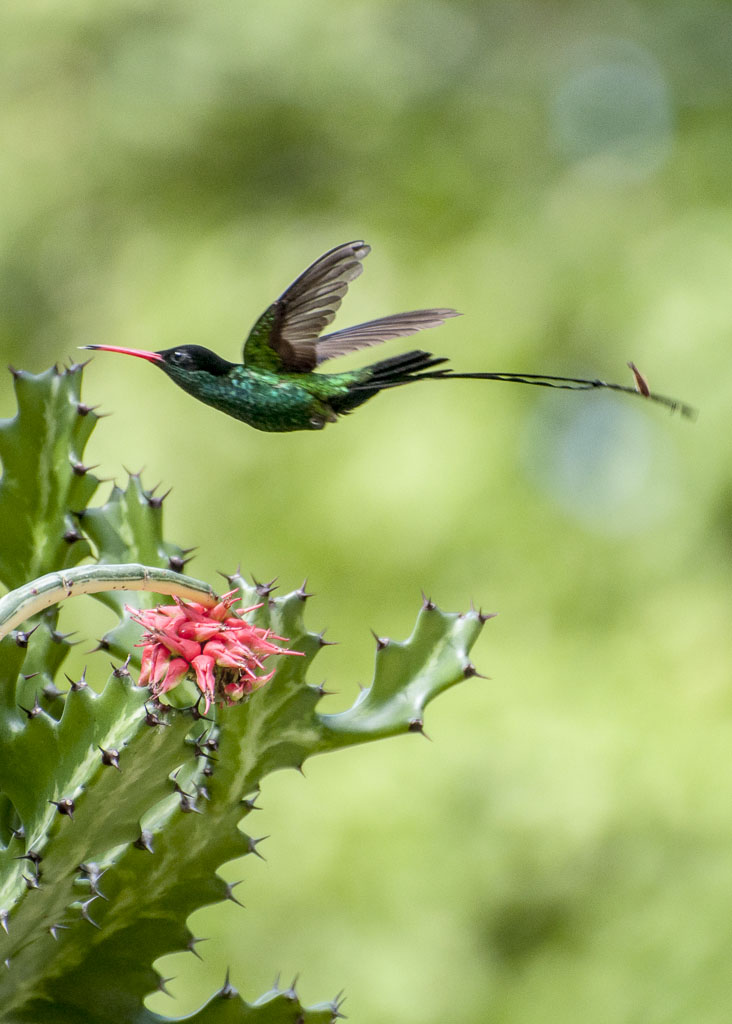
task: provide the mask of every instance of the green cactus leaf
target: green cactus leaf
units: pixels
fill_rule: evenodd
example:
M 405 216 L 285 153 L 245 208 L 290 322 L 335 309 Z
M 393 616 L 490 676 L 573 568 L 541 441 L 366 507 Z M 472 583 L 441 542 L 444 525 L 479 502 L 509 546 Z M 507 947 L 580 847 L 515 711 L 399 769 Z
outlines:
M 147 1024 L 170 1020 L 145 1009 L 143 1000 L 159 986 L 153 964 L 161 955 L 195 948 L 186 920 L 200 907 L 236 896 L 217 872 L 224 863 L 257 852 L 257 842 L 240 829 L 263 779 L 272 771 L 300 767 L 311 756 L 374 740 L 421 730 L 426 705 L 441 692 L 476 673 L 467 656 L 485 620 L 480 613 L 448 614 L 425 601 L 411 636 L 402 642 L 378 641 L 373 681 L 349 710 L 330 715 L 317 710 L 325 690 L 308 681 L 309 667 L 326 642 L 304 624 L 305 590 L 273 598 L 271 588 L 232 575 L 229 586 L 240 591 L 250 621 L 284 638 L 293 654 L 279 658 L 273 679 L 235 706 L 212 708 L 205 721 L 192 709 L 160 708 L 133 681 L 140 663 L 140 629 L 123 608 L 154 603 L 155 595 L 111 590 L 95 595 L 117 614 L 120 623 L 103 636 L 97 658 L 117 657 L 121 663 L 100 694 L 78 682 L 70 688 L 58 677 L 72 641 L 58 633 L 56 607 L 38 613 L 22 632 L 0 640 L 0 956 L 8 968 L 0 978 L 1 1019 L 26 1024 Z M 0 423 L 0 513 L 8 527 L 0 554 L 0 577 L 12 590 L 85 559 L 126 570 L 130 563 L 182 570 L 186 552 L 163 538 L 161 501 L 134 474 L 99 507 L 87 507 L 98 483 L 82 464 L 83 450 L 97 416 L 80 402 L 80 367 L 35 376 L 15 373 L 18 415 Z M 339 1017 L 337 1001 L 305 1009 L 294 992 L 275 989 L 249 1004 L 227 985 L 188 1020 L 209 1024 L 236 1022 L 325 1024 Z
M 3 475 L 0 481 L 0 518 L 3 523 L 3 541 L 0 547 L 0 578 L 10 590 L 40 576 L 50 568 L 59 569 L 76 564 L 90 554 L 90 546 L 81 538 L 75 513 L 85 508 L 100 482 L 83 464 L 84 447 L 98 419 L 97 415 L 80 401 L 81 367 L 76 365 L 62 372 L 54 368 L 38 376 L 21 371 L 14 371 L 14 383 L 18 407 L 16 417 L 0 421 L 0 458 L 3 464 Z
M 91 993 L 87 991 L 83 994 L 101 999 L 105 1020 L 129 1021 L 133 1024 L 173 1024 L 184 1021 L 193 1024 L 332 1024 L 343 1016 L 339 1011 L 340 1003 L 338 999 L 311 1007 L 303 1006 L 295 991 L 275 989 L 266 993 L 253 1003 L 246 1002 L 228 983 L 197 1011 L 184 1017 L 163 1016 L 145 1009 L 135 1010 L 126 999 L 121 1004 L 114 1002 L 121 995 L 116 991 L 111 994 L 93 988 Z M 87 1014 L 88 998 L 81 998 L 77 1001 L 63 1002 L 32 998 L 21 1015 L 2 1018 L 9 1024 L 76 1024 L 93 1024 L 99 1017 Z M 130 966 L 124 961 L 116 964 L 118 971 L 123 972 Z
M 189 795 L 195 807 L 183 814 L 167 774 L 183 760 L 180 743 L 191 727 L 190 714 L 168 712 L 181 729 L 166 758 L 139 729 L 130 737 L 123 753 L 133 768 L 128 779 L 96 764 L 72 825 L 53 812 L 48 830 L 49 861 L 42 866 L 57 893 L 43 906 L 42 888 L 24 899 L 21 912 L 10 916 L 11 936 L 20 928 L 21 941 L 9 974 L 34 977 L 34 999 L 25 1005 L 26 989 L 5 997 L 10 1008 L 18 997 L 18 1019 L 29 1020 L 45 1000 L 64 1007 L 67 1020 L 113 1021 L 158 1019 L 136 1015 L 145 995 L 156 988 L 153 961 L 165 953 L 185 950 L 192 938 L 185 921 L 194 910 L 227 897 L 230 891 L 215 871 L 222 864 L 256 850 L 256 842 L 238 828 L 251 803 L 244 800 L 270 771 L 301 766 L 307 757 L 333 749 L 414 730 L 428 702 L 441 691 L 474 673 L 466 656 L 484 620 L 477 612 L 450 616 L 429 605 L 422 610 L 412 636 L 402 644 L 379 646 L 373 685 L 364 691 L 352 709 L 333 716 L 316 711 L 323 692 L 305 680 L 309 664 L 322 645 L 321 637 L 304 629 L 302 592 L 268 599 L 252 613 L 260 624 L 289 635 L 289 644 L 305 656 L 283 658 L 273 679 L 241 705 L 218 710 L 215 728 L 199 721 L 191 730 L 198 740 L 197 754 L 177 776 L 178 789 Z M 29 737 L 31 725 L 81 736 L 89 757 L 100 735 L 90 738 L 91 721 L 110 724 L 114 716 L 103 707 L 106 695 L 122 692 L 132 704 L 118 707 L 120 731 L 129 730 L 124 713 L 141 718 L 139 691 L 111 679 L 101 697 L 92 697 L 86 689 L 72 695 L 58 724 L 39 716 L 26 724 L 20 735 Z M 92 859 L 104 866 L 103 899 L 96 899 L 88 912 L 98 929 L 79 916 L 84 902 L 75 865 Z M 202 1010 L 200 1020 L 248 1019 L 254 1008 L 240 1000 L 215 999 Z M 141 803 L 153 808 L 141 822 L 152 834 L 151 855 L 133 845 Z M 57 921 L 71 926 L 59 931 L 50 955 L 38 940 Z M 232 578 L 250 604 L 262 597 L 239 577 Z M 160 727 L 151 733 L 168 751 L 171 728 Z M 100 837 L 122 846 L 108 862 Z M 90 836 L 84 849 L 72 842 L 78 827 Z M 209 739 L 215 746 L 215 761 L 203 756 Z M 144 769 L 154 764 L 156 781 L 145 780 Z M 11 786 L 7 790 L 23 808 L 22 793 Z M 90 1002 L 95 1008 L 93 1017 L 79 1016 Z M 265 1004 L 273 1014 L 280 1003 L 274 998 Z M 132 947 L 137 957 L 135 965 L 127 965 Z M 229 1018 L 214 1016 L 223 1012 L 245 1014 Z M 130 787 L 138 797 L 123 796 Z M 83 1003 L 73 1010 L 80 992 Z M 107 1000 L 114 1011 L 103 1011 Z
M 144 703 L 146 694 L 125 677 L 113 676 L 100 696 L 87 688 L 68 694 L 60 722 L 41 712 L 16 731 L 4 762 L 3 790 L 12 800 L 25 834 L 6 846 L 15 870 L 6 872 L 0 891 L 0 907 L 10 911 L 6 933 L 0 933 L 0 956 L 13 964 L 2 990 L 7 1009 L 24 995 L 22 980 L 32 978 L 35 994 L 41 993 L 57 970 L 67 970 L 70 950 L 88 949 L 89 938 L 78 933 L 90 927 L 82 904 L 96 893 L 96 872 L 104 872 L 113 885 L 115 865 L 123 850 L 143 859 L 136 845 L 149 814 L 162 823 L 177 810 L 178 800 L 170 774 L 186 760 L 193 760 L 193 750 L 183 742 L 191 726 L 191 715 L 171 710 L 160 725 L 149 722 Z M 58 926 L 54 944 L 48 948 L 47 937 Z M 73 801 L 69 813 L 60 813 L 65 801 Z
M 424 708 L 440 692 L 477 673 L 467 657 L 486 619 L 476 610 L 463 614 L 448 614 L 427 603 L 422 609 L 411 637 L 403 642 L 379 642 L 372 686 L 362 692 L 352 708 L 337 714 L 317 714 L 315 706 L 322 695 L 321 688 L 304 684 L 304 672 L 323 643 L 322 636 L 305 631 L 302 620 L 303 599 L 301 590 L 281 598 L 269 598 L 253 613 L 254 622 L 287 637 L 289 647 L 306 652 L 303 659 L 286 659 L 266 688 L 254 694 L 237 715 L 222 715 L 220 721 L 221 746 L 230 745 L 236 756 L 223 759 L 211 782 L 212 794 L 222 787 L 231 799 L 256 789 L 264 775 L 281 768 L 300 768 L 306 758 L 318 753 L 394 735 L 421 730 Z M 240 577 L 231 576 L 232 585 L 240 587 L 246 605 L 262 602 L 258 592 Z

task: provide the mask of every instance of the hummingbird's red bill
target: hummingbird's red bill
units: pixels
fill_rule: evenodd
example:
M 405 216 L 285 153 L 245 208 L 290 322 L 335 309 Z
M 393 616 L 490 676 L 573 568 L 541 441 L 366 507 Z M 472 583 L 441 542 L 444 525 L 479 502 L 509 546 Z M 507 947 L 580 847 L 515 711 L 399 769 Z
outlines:
M 91 345 L 80 346 L 80 348 L 91 350 L 99 350 L 128 355 L 138 357 L 154 363 L 158 363 L 163 362 L 162 356 L 158 353 L 144 350 L 137 350 L 114 346 L 93 344 Z

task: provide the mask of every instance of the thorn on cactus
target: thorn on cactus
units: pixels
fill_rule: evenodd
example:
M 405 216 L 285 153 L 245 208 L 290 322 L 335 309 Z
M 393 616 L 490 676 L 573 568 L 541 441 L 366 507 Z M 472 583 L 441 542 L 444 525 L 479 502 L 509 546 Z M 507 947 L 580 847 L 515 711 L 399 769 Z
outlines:
M 101 637 L 97 642 L 97 646 L 86 653 L 95 653 L 99 651 L 109 651 L 111 646 L 109 641 L 107 637 Z
M 78 402 L 76 408 L 79 416 L 84 417 L 91 413 L 95 411 L 99 406 L 90 406 L 82 402 Z
M 195 805 L 195 797 L 183 791 L 176 782 L 175 788 L 180 798 L 179 802 L 180 808 L 183 813 L 195 813 L 200 814 L 203 812 Z
M 164 501 L 171 492 L 173 488 L 169 488 L 164 494 L 155 497 L 154 492 L 158 487 L 149 492 L 143 492 L 145 498 L 150 508 L 159 509 L 162 507 Z
M 303 602 L 314 595 L 313 593 L 307 591 L 307 577 L 303 582 L 301 586 L 296 592 L 298 598 Z
M 119 763 L 119 750 L 112 748 L 106 749 L 100 746 L 98 748 L 102 755 L 101 759 L 104 766 L 111 766 L 121 772 L 121 769 Z
M 74 528 L 69 528 L 71 529 L 66 530 L 62 538 L 64 541 L 70 545 L 83 539 L 83 535 L 79 531 Z
M 71 362 L 67 369 L 66 367 L 63 372 L 66 374 L 71 375 L 80 372 L 91 362 L 91 358 L 80 362 Z
M 95 896 L 99 896 L 108 902 L 108 898 L 98 890 L 98 883 L 100 879 L 105 872 L 105 869 L 101 869 L 98 864 L 92 862 L 79 864 L 78 869 L 89 884 L 89 892 Z
M 116 678 L 130 678 L 129 666 L 128 668 L 131 659 L 131 655 L 128 655 L 123 664 L 116 667 L 112 665 L 112 675 Z
M 142 829 L 140 835 L 132 844 L 135 848 L 146 851 L 151 854 L 154 854 L 153 836 L 152 832 Z
M 165 978 L 159 977 L 157 985 L 158 990 L 164 994 L 170 996 L 172 999 L 172 993 L 168 990 L 167 985 L 168 983 L 173 981 L 176 978 L 174 977 Z
M 42 859 L 43 859 L 41 855 L 35 851 L 29 850 L 26 854 L 15 857 L 14 860 L 27 860 L 32 863 L 37 876 L 39 873 L 39 865 Z
M 426 595 L 424 591 L 422 591 L 422 606 L 423 610 L 427 611 L 431 611 L 436 610 L 436 604 Z
M 70 684 L 70 688 L 71 692 L 78 692 L 86 688 L 87 684 L 86 677 L 86 666 L 85 666 L 79 679 L 80 680 L 75 681 L 65 673 L 66 678 Z
M 255 839 L 248 836 L 248 852 L 254 854 L 262 860 L 266 860 L 257 848 L 259 844 L 270 837 L 266 835 Z
M 38 701 L 38 697 L 36 693 L 33 706 L 31 708 L 27 708 L 20 704 L 17 705 L 27 716 L 28 720 L 32 720 L 40 714 L 43 710 Z
M 382 650 L 388 646 L 390 642 L 389 638 L 383 638 L 378 635 L 372 628 L 371 632 L 376 642 L 376 648 L 377 652 Z
M 277 576 L 267 583 L 257 581 L 253 575 L 252 580 L 254 584 L 255 591 L 257 595 L 263 598 L 267 598 L 277 587 L 275 585 L 277 580 Z
M 24 632 L 22 631 L 14 631 L 12 634 L 16 644 L 22 648 L 27 648 L 30 638 L 39 626 L 40 623 L 30 630 Z
M 217 994 L 221 999 L 233 999 L 237 997 L 239 993 L 230 983 L 230 972 L 228 967 L 227 969 L 224 984 Z
M 496 617 L 497 613 L 484 613 L 481 608 L 476 609 L 474 602 L 471 599 L 470 606 L 470 610 L 473 614 L 477 614 L 478 619 L 481 625 L 482 625 L 491 618 Z
M 241 884 L 241 879 L 232 883 L 227 883 L 226 886 L 224 899 L 233 903 L 242 908 L 244 908 L 244 906 L 233 893 L 233 889 L 237 886 Z
M 54 700 L 63 695 L 63 692 L 52 682 L 43 687 L 42 693 L 45 698 L 50 701 Z
M 81 917 L 97 929 L 101 931 L 101 927 L 97 922 L 93 920 L 89 912 L 89 906 L 98 898 L 97 895 L 93 895 L 80 904 L 80 911 Z
M 59 644 L 67 642 L 71 636 L 75 635 L 76 630 L 65 634 L 53 629 L 50 633 L 50 637 L 53 642 Z M 68 646 L 72 646 L 74 644 L 69 643 Z
M 48 802 L 56 806 L 59 814 L 67 816 L 73 820 L 73 815 L 75 808 L 75 803 L 73 799 L 69 798 L 64 798 L 60 801 L 50 800 Z
M 32 890 L 40 888 L 40 880 L 38 875 L 29 876 L 23 875 L 23 879 L 25 882 L 27 890 Z
M 201 737 L 199 737 L 195 740 L 194 747 L 194 756 L 210 760 L 215 762 L 217 759 L 210 753 L 210 749 L 208 746 L 208 742 Z
M 162 726 L 167 727 L 170 723 L 166 722 L 158 715 L 153 711 L 150 710 L 146 703 L 145 708 L 146 712 L 145 719 L 145 724 L 151 727 L 155 727 Z
M 469 661 L 463 668 L 463 675 L 465 679 L 476 677 L 484 679 L 490 678 L 478 672 L 475 666 Z
M 187 944 L 186 949 L 189 951 L 200 960 L 203 959 L 194 946 L 201 942 L 208 941 L 207 937 L 197 937 L 191 936 Z
M 241 803 L 245 808 L 247 813 L 252 811 L 261 809 L 256 805 L 256 801 L 260 794 L 258 793 L 252 797 L 248 798 L 242 798 Z
M 9 934 L 8 926 L 7 922 L 9 917 L 7 910 L 2 909 L 4 910 L 0 910 L 0 927 L 4 930 L 6 934 Z
M 59 923 L 51 925 L 48 929 L 49 933 L 55 941 L 58 941 L 58 931 L 63 929 L 64 930 L 68 930 L 69 926 Z
M 409 721 L 408 726 L 408 731 L 414 733 L 419 733 L 427 739 L 431 739 L 424 730 L 424 725 L 423 720 L 419 718 L 416 718 Z
M 200 705 L 204 704 L 204 699 L 202 695 L 196 700 L 196 703 L 188 709 L 195 721 L 201 721 L 212 722 L 213 720 L 207 717 L 205 705 L 203 709 Z
M 345 998 L 343 991 L 341 991 L 335 997 L 331 1005 L 331 1010 L 333 1015 L 332 1020 L 334 1021 L 338 1019 L 345 1019 L 345 1015 L 340 1012 L 340 1007 L 344 1004 Z
M 329 641 L 324 638 L 325 629 L 318 634 L 317 633 L 317 638 L 320 648 L 323 648 L 327 646 L 334 646 L 338 645 L 338 641 Z
M 72 459 L 70 460 L 73 473 L 77 476 L 81 477 L 97 467 L 97 465 L 91 466 L 87 466 L 76 460 Z
M 218 749 L 218 743 L 209 730 L 209 732 L 201 732 L 193 741 L 193 755 L 198 758 L 205 758 L 209 761 L 217 761 L 210 752 Z
M 218 760 L 210 754 L 198 741 L 196 741 L 194 751 L 194 756 L 198 758 L 202 758 L 206 760 L 214 761 Z
M 196 548 L 190 548 L 186 549 L 183 549 L 180 555 L 170 555 L 168 561 L 168 567 L 175 572 L 182 572 L 185 567 L 192 559 L 194 557 L 192 553 L 195 552 Z

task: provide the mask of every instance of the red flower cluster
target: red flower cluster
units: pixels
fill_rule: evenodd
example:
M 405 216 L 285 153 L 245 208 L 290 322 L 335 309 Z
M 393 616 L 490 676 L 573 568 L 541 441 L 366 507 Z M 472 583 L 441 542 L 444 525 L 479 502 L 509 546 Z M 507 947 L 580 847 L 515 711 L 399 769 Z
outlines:
M 175 598 L 175 604 L 142 611 L 126 606 L 132 618 L 146 629 L 140 646 L 143 650 L 139 686 L 148 685 L 153 695 L 162 694 L 174 687 L 185 677 L 194 678 L 204 698 L 206 712 L 212 702 L 229 704 L 242 698 L 265 684 L 275 673 L 260 674 L 266 657 L 276 654 L 302 654 L 281 647 L 271 641 L 287 641 L 283 638 L 243 620 L 242 616 L 260 606 L 234 610 L 237 590 L 224 595 L 213 608 Z

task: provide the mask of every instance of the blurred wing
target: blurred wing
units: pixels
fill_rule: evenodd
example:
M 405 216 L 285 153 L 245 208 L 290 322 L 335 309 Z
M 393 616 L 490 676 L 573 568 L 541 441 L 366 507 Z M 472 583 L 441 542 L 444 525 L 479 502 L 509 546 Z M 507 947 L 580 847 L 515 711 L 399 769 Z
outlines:
M 318 361 L 316 354 L 316 342 L 323 329 L 332 322 L 350 283 L 363 272 L 362 261 L 371 250 L 363 241 L 355 241 L 337 247 L 323 255 L 298 277 L 256 323 L 244 345 L 243 360 L 246 365 L 275 370 L 307 372 L 314 369 Z
M 452 309 L 437 308 L 395 314 L 323 336 L 316 344 L 317 363 L 361 349 L 367 348 L 395 338 L 412 335 L 421 330 L 441 325 L 446 319 L 459 316 L 458 312 Z

